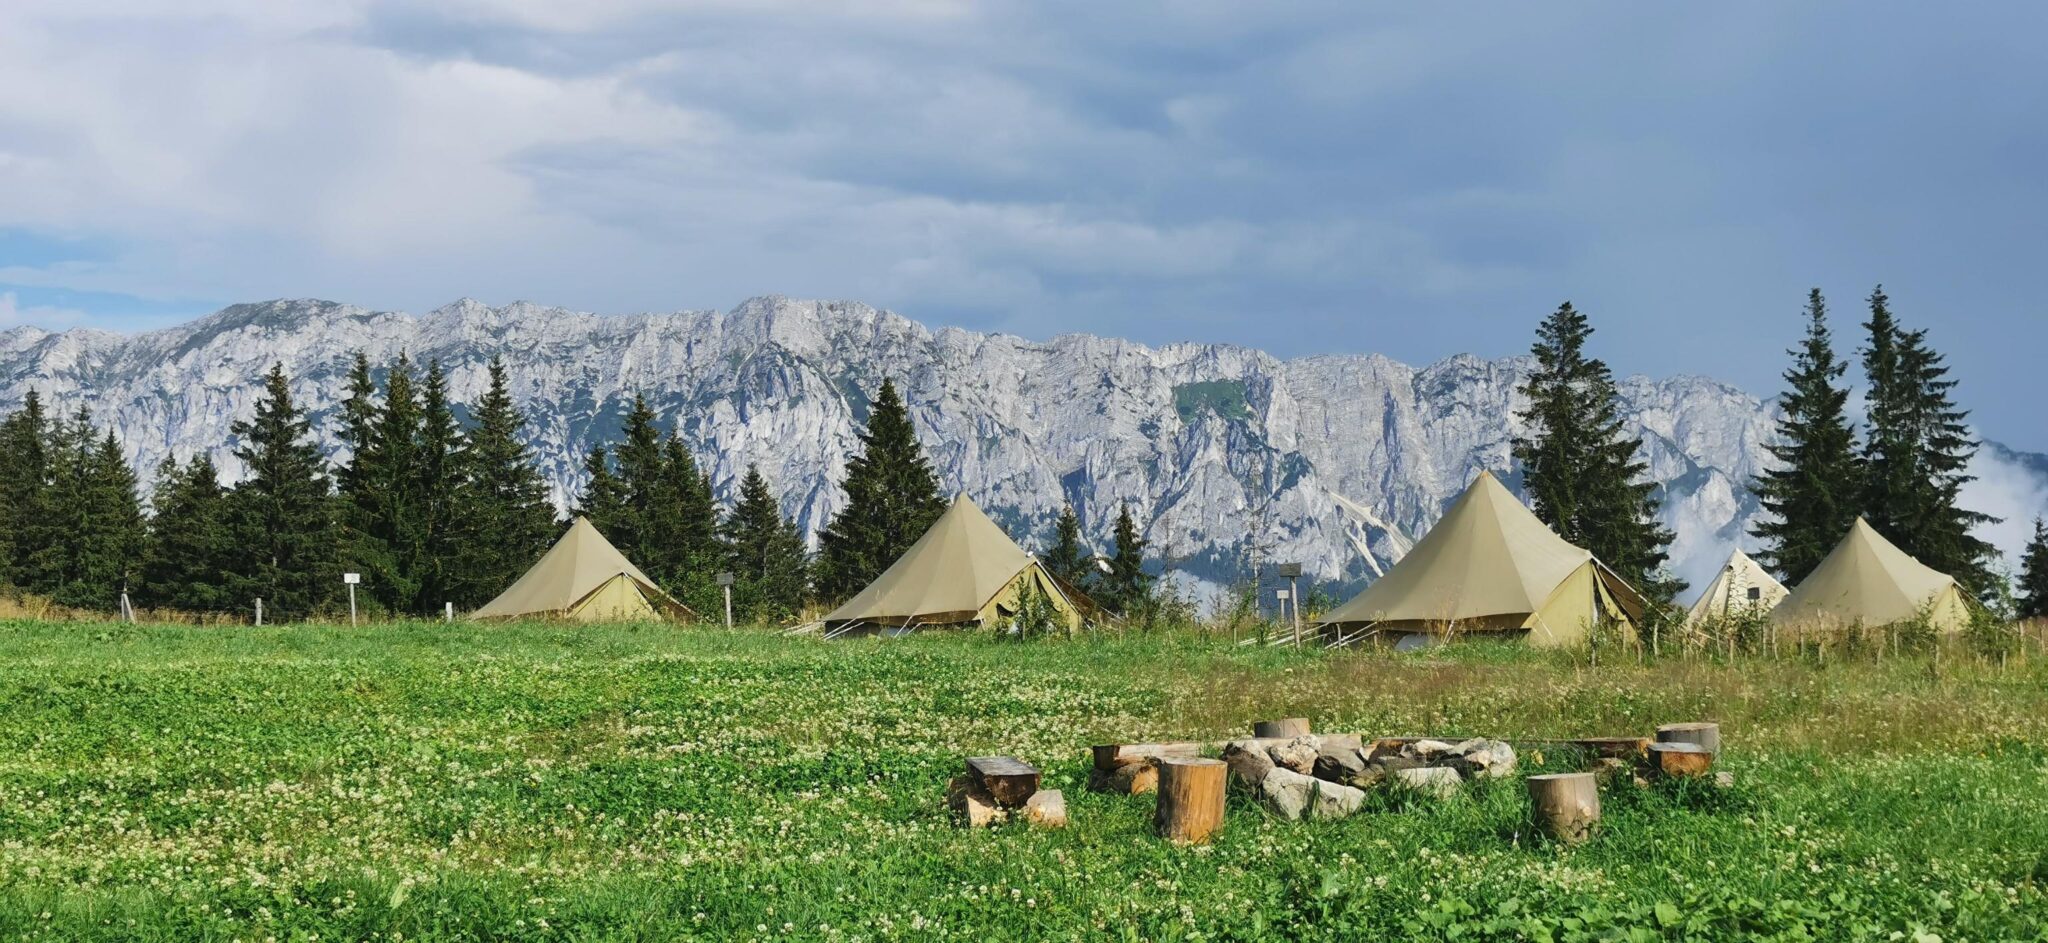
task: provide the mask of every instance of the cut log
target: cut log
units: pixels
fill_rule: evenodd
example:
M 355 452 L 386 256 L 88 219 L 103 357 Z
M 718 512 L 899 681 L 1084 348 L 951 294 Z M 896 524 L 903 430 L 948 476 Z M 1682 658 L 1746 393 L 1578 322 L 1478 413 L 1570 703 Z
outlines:
M 1310 734 L 1311 730 L 1308 719 L 1299 717 L 1257 722 L 1253 725 L 1253 735 L 1258 738 L 1290 739 Z
M 1570 844 L 1581 842 L 1590 837 L 1600 818 L 1601 810 L 1596 775 L 1590 772 L 1532 775 L 1526 780 L 1537 827 L 1553 839 Z
M 1157 783 L 1156 760 L 1139 760 L 1112 771 L 1090 770 L 1089 787 L 1092 791 L 1129 795 L 1145 794 L 1155 791 Z
M 1226 745 L 1223 751 L 1223 758 L 1237 780 L 1244 785 L 1255 788 L 1263 782 L 1267 773 L 1275 767 L 1266 747 L 1261 745 L 1262 741 L 1234 741 Z
M 1699 745 L 1690 743 L 1653 743 L 1650 748 L 1652 770 L 1666 777 L 1685 778 L 1706 776 L 1710 771 L 1715 755 Z
M 1160 757 L 1169 756 L 1191 757 L 1200 755 L 1203 744 L 1195 742 L 1165 742 L 1161 743 L 1145 743 L 1097 745 L 1092 748 L 1094 768 L 1107 772 L 1113 772 L 1129 764 Z
M 966 762 L 969 777 L 990 794 L 1000 806 L 1007 808 L 1021 807 L 1039 788 L 1041 775 L 1037 769 L 1017 758 L 1006 756 L 970 757 Z
M 1160 836 L 1178 844 L 1205 844 L 1222 823 L 1225 800 L 1225 774 L 1228 767 L 1221 760 L 1169 757 L 1158 760 L 1159 782 L 1154 828 Z
M 953 778 L 948 787 L 948 805 L 968 827 L 979 828 L 988 827 L 1005 820 L 1006 813 L 983 788 L 970 777 L 962 776 Z
M 1656 731 L 1656 741 L 1666 743 L 1689 743 L 1699 745 L 1709 752 L 1718 755 L 1721 751 L 1721 741 L 1718 724 L 1702 722 L 1689 722 L 1669 724 L 1658 727 Z
M 1028 823 L 1034 827 L 1051 829 L 1064 828 L 1069 820 L 1063 793 L 1059 790 L 1039 790 L 1024 805 L 1024 815 Z

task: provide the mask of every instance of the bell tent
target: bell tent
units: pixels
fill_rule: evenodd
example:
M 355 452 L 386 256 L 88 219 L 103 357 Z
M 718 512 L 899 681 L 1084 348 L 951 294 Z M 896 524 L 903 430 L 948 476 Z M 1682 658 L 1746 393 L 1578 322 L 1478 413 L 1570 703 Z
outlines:
M 1953 577 L 1933 570 L 1899 549 L 1859 517 L 1844 538 L 1772 613 L 1773 621 L 1782 626 L 1851 625 L 1881 626 L 1911 620 L 1926 612 L 1936 631 L 1951 632 L 1961 630 L 1970 618 L 1969 597 Z
M 962 494 L 904 554 L 862 591 L 825 616 L 822 623 L 829 637 L 866 629 L 899 634 L 927 626 L 995 623 L 1015 615 L 1020 591 L 1029 585 L 1050 602 L 1070 629 L 1078 628 L 1095 604 L 1044 569 L 1033 556 L 1023 550 L 970 499 Z
M 1744 552 L 1737 548 L 1715 578 L 1689 609 L 1685 624 L 1689 629 L 1711 619 L 1748 613 L 1760 616 L 1768 615 L 1788 594 L 1787 589 Z
M 689 619 L 693 613 L 662 590 L 606 540 L 588 520 L 578 516 L 567 531 L 539 561 L 505 591 L 472 614 L 472 619 L 555 618 L 589 622 L 645 620 L 663 618 Z
M 1641 595 L 1587 551 L 1560 538 L 1489 472 L 1482 472 L 1436 524 L 1393 568 L 1321 621 L 1336 645 L 1374 634 L 1394 637 L 1398 645 L 1412 635 L 1433 636 L 1458 632 L 1524 633 L 1532 646 L 1566 646 L 1585 639 L 1595 625 L 1614 624 L 1632 632 L 1645 610 Z

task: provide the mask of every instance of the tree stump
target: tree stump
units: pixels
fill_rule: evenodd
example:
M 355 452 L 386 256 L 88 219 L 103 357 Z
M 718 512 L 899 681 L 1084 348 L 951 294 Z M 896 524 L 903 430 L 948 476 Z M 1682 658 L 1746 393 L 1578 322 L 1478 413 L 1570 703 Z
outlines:
M 1256 722 L 1253 726 L 1253 733 L 1256 738 L 1289 739 L 1310 734 L 1310 724 L 1307 718 L 1298 717 Z
M 1717 754 L 1721 753 L 1721 742 L 1718 724 L 1701 722 L 1690 722 L 1661 725 L 1656 731 L 1656 741 L 1663 743 L 1689 743 L 1698 745 L 1710 753 Z
M 1005 756 L 970 757 L 966 762 L 969 777 L 992 797 L 998 805 L 1007 808 L 1019 808 L 1039 789 L 1041 774 L 1037 769 L 1013 757 Z
M 1654 771 L 1667 778 L 1684 778 L 1703 777 L 1710 772 L 1715 754 L 1696 744 L 1688 743 L 1665 742 L 1652 744 L 1650 751 L 1651 766 Z
M 1155 821 L 1156 832 L 1162 837 L 1179 844 L 1205 844 L 1222 823 L 1225 801 L 1226 763 L 1213 759 L 1169 757 L 1158 760 L 1158 793 Z
M 1600 818 L 1601 810 L 1596 775 L 1589 772 L 1535 775 L 1528 777 L 1527 784 L 1536 824 L 1543 833 L 1556 840 L 1569 844 L 1576 844 L 1590 837 Z

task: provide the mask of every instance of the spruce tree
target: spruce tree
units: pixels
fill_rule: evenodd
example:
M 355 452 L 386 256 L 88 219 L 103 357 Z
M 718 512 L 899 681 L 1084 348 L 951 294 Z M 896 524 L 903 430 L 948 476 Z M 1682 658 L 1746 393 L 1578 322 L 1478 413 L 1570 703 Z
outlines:
M 227 594 L 237 609 L 252 606 L 255 598 L 263 598 L 268 620 L 307 619 L 332 602 L 340 584 L 329 481 L 321 453 L 310 437 L 310 426 L 302 409 L 295 405 L 280 362 L 270 370 L 254 415 L 230 426 L 236 441 L 234 454 L 249 469 L 246 477 L 231 490 L 227 504 L 228 532 L 233 554 Z
M 1848 366 L 1834 352 L 1823 296 L 1817 288 L 1810 291 L 1806 311 L 1806 334 L 1799 346 L 1790 352 L 1794 362 L 1784 375 L 1788 391 L 1781 397 L 1776 442 L 1766 446 L 1777 465 L 1760 473 L 1752 489 L 1770 516 L 1758 521 L 1751 532 L 1766 544 L 1757 557 L 1789 585 L 1803 580 L 1854 523 L 1860 501 L 1854 431 L 1847 415 L 1848 389 L 1838 383 Z
M 665 575 L 661 577 L 672 593 L 699 612 L 709 612 L 720 599 L 714 576 L 725 555 L 719 540 L 719 517 L 710 479 L 700 470 L 693 455 L 673 431 L 663 441 L 661 479 L 652 526 L 646 532 L 653 536 L 651 549 L 662 562 Z
M 36 548 L 30 559 L 31 589 L 48 594 L 57 604 L 81 608 L 112 610 L 139 562 L 143 528 L 136 481 L 110 431 L 99 437 L 87 409 L 81 408 L 70 423 L 57 423 L 50 451 L 53 487 L 46 508 L 54 539 Z
M 1141 617 L 1148 611 L 1151 602 L 1153 577 L 1145 572 L 1143 554 L 1147 544 L 1130 514 L 1126 503 L 1120 507 L 1113 534 L 1113 552 L 1110 558 L 1108 571 L 1098 583 L 1099 595 L 1097 602 L 1128 617 Z
M 1524 469 L 1524 484 L 1536 513 L 1563 538 L 1581 546 L 1643 589 L 1645 595 L 1661 608 L 1683 587 L 1663 574 L 1673 534 L 1658 521 L 1659 498 L 1656 483 L 1647 480 L 1641 438 L 1627 435 L 1621 417 L 1619 392 L 1607 364 L 1587 355 L 1586 342 L 1594 332 L 1585 316 L 1566 302 L 1539 326 L 1537 342 L 1530 348 L 1538 365 L 1519 390 L 1529 404 L 1516 415 L 1530 432 L 1513 438 L 1513 453 Z
M 664 514 L 674 509 L 665 505 L 664 498 L 673 495 L 665 478 L 665 456 L 655 414 L 643 394 L 636 394 L 622 426 L 622 439 L 612 452 L 617 468 L 617 481 L 623 497 L 623 515 L 606 534 L 613 544 L 657 581 L 666 583 L 673 573 L 674 551 L 659 540 Z
M 1949 378 L 1944 358 L 1927 344 L 1925 330 L 1906 330 L 1895 320 L 1880 286 L 1871 296 L 1870 345 L 1866 352 L 1870 430 L 1864 460 L 1864 512 L 1873 527 L 1906 552 L 1939 571 L 1955 576 L 1972 594 L 1989 599 L 1998 585 L 1989 565 L 1996 550 L 1972 533 L 1975 527 L 1998 519 L 1959 506 L 1962 487 L 1974 479 L 1966 470 L 1978 446 L 1967 424 L 1967 412 L 1953 405 L 1954 380 Z
M 521 437 L 525 421 L 513 402 L 503 361 L 494 357 L 489 368 L 490 384 L 475 412 L 475 424 L 466 434 L 460 460 L 464 470 L 457 498 L 457 530 L 459 536 L 451 598 L 458 605 L 469 609 L 488 601 L 517 578 L 545 551 L 558 530 L 547 486 Z
M 2048 619 L 2048 528 L 2038 516 L 2034 523 L 2033 534 L 2024 551 L 2019 579 L 2017 616 L 2022 619 Z
M 421 615 L 439 612 L 443 604 L 453 600 L 455 559 L 458 546 L 456 531 L 456 500 L 462 463 L 460 428 L 448 398 L 447 379 L 438 359 L 430 360 L 421 397 L 421 413 L 412 478 L 415 530 L 419 551 L 407 581 L 416 588 L 407 609 Z
M 849 461 L 843 486 L 847 503 L 822 534 L 817 591 L 826 599 L 845 599 L 867 585 L 928 530 L 946 508 L 933 470 L 921 450 L 908 411 L 891 380 L 885 379 L 872 405 L 865 431 L 861 434 L 862 452 Z
M 181 468 L 171 457 L 160 463 L 151 502 L 153 510 L 136 599 L 140 605 L 200 613 L 226 611 L 240 607 L 226 592 L 227 570 L 234 552 L 227 529 L 226 490 L 221 486 L 214 462 L 202 453 Z
M 583 517 L 618 547 L 618 542 L 612 535 L 625 533 L 628 511 L 624 489 L 614 472 L 605 446 L 597 446 L 592 449 L 582 467 L 587 480 L 575 503 L 574 515 Z
M 1088 586 L 1092 584 L 1095 571 L 1089 554 L 1083 543 L 1080 522 L 1072 504 L 1066 503 L 1055 525 L 1055 539 L 1041 563 L 1047 570 L 1071 586 L 1086 592 Z
M 50 469 L 47 449 L 51 431 L 39 394 L 33 388 L 26 393 L 22 407 L 0 423 L 0 552 L 0 581 L 24 589 L 30 581 L 28 558 L 35 548 L 46 545 L 52 537 L 51 524 L 45 509 L 50 495 Z
M 391 548 L 380 535 L 389 529 L 381 525 L 385 511 L 383 464 L 378 453 L 381 407 L 377 400 L 377 388 L 366 353 L 358 349 L 351 363 L 335 434 L 349 456 L 334 472 L 338 508 L 334 515 L 340 558 L 346 570 L 370 574 L 367 593 L 372 601 L 382 601 L 391 586 L 390 575 L 396 567 Z
M 794 523 L 784 518 L 769 485 L 757 468 L 750 465 L 741 482 L 738 499 L 720 527 L 726 554 L 726 565 L 735 576 L 733 588 L 734 610 L 738 618 L 768 622 L 784 621 L 800 610 L 808 592 L 808 557 L 803 536 Z

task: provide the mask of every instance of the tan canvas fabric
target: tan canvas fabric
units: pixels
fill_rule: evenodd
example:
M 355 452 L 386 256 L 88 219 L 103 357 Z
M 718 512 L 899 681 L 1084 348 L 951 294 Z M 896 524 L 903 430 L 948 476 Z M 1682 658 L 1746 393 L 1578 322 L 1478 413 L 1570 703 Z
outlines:
M 976 621 L 989 617 L 997 602 L 1013 598 L 1020 577 L 1037 568 L 1034 559 L 1017 545 L 965 495 L 960 496 L 918 541 L 865 589 L 824 617 L 828 626 L 856 622 L 880 625 L 945 624 Z M 1070 614 L 1076 605 L 1067 592 L 1049 593 L 1058 608 Z M 1041 581 L 1041 590 L 1055 588 L 1049 579 Z
M 657 618 L 658 612 L 629 576 L 621 574 L 613 577 L 572 607 L 567 614 L 569 618 L 586 622 L 635 621 Z
M 1728 561 L 1688 610 L 1686 625 L 1691 627 L 1710 619 L 1751 611 L 1760 614 L 1768 614 L 1789 595 L 1789 591 L 1749 556 L 1737 549 L 1731 555 Z M 1749 592 L 1753 588 L 1759 592 L 1756 600 L 1751 600 Z
M 662 612 L 687 616 L 688 610 L 665 593 L 609 543 L 586 519 L 578 517 L 565 534 L 534 566 L 497 597 L 471 615 L 476 619 L 508 618 L 522 616 L 574 616 L 585 604 L 601 602 L 615 610 L 622 602 L 616 587 L 596 600 L 592 598 L 620 576 L 631 582 L 649 613 Z
M 1934 624 L 1941 631 L 1959 631 L 1968 619 L 1968 601 L 1954 579 L 1922 564 L 1888 541 L 1860 517 L 1828 556 L 1803 580 L 1771 614 L 1779 625 L 1883 625 L 1915 619 L 1923 607 L 1931 606 Z
M 1589 626 L 1606 617 L 1631 621 L 1641 614 L 1641 602 L 1634 590 L 1605 573 L 1589 552 L 1558 537 L 1490 473 L 1482 472 L 1438 522 L 1388 573 L 1324 618 L 1323 625 L 1384 625 L 1410 628 L 1455 626 L 1470 631 L 1532 630 L 1532 642 L 1561 645 L 1584 636 Z

